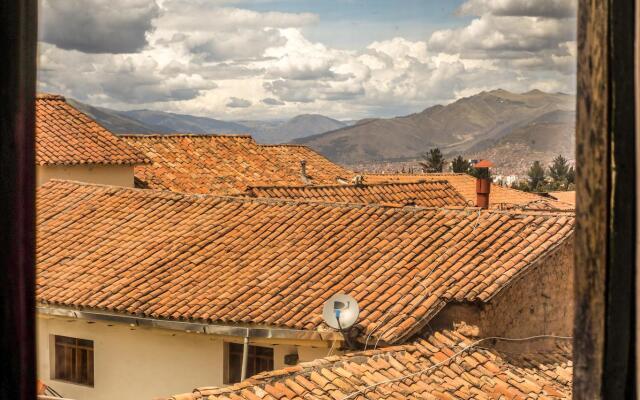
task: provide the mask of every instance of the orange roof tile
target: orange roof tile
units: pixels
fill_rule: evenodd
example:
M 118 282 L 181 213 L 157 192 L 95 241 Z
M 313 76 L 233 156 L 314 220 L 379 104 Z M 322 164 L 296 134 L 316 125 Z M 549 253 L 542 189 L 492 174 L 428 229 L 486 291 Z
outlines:
M 313 184 L 329 184 L 336 183 L 336 178 L 349 179 L 354 175 L 354 173 L 339 165 L 332 162 L 323 156 L 307 146 L 284 144 L 282 145 L 260 145 L 261 149 L 265 152 L 266 156 L 274 161 L 279 169 L 286 171 L 286 175 L 294 177 L 299 183 L 300 171 L 300 162 L 304 159 L 307 163 L 307 172 Z
M 574 191 L 556 191 L 554 192 L 550 192 L 549 195 L 550 195 L 557 200 L 565 203 L 573 205 L 575 208 L 576 198 L 576 192 Z
M 272 186 L 250 187 L 247 193 L 254 197 L 301 199 L 301 200 L 333 202 L 393 204 L 401 206 L 408 205 L 427 207 L 462 206 L 468 205 L 463 197 L 446 181 L 432 181 L 428 182 L 408 183 L 388 183 L 353 185 L 305 186 Z
M 221 195 L 240 194 L 250 185 L 291 185 L 302 184 L 300 161 L 296 157 L 306 157 L 308 171 L 311 172 L 311 183 L 324 184 L 336 183 L 339 174 L 345 174 L 348 179 L 352 173 L 336 165 L 306 147 L 292 146 L 293 151 L 284 151 L 289 147 L 281 146 L 259 146 L 249 135 L 201 135 L 175 134 L 173 135 L 132 135 L 123 137 L 129 144 L 148 155 L 154 164 L 136 167 L 135 174 L 138 187 L 168 190 L 187 193 L 216 194 Z
M 36 96 L 36 162 L 40 165 L 109 164 L 141 164 L 149 161 L 144 154 L 139 152 L 101 126 L 95 121 L 70 105 L 63 96 L 46 94 Z
M 536 210 L 559 211 L 564 211 L 571 212 L 575 211 L 575 204 L 572 204 L 557 200 L 553 198 L 546 198 L 541 196 L 541 199 L 540 199 L 526 203 L 517 204 L 509 203 L 504 203 L 496 204 L 493 208 L 504 210 Z
M 461 173 L 426 173 L 424 174 L 371 174 L 365 176 L 365 182 L 369 183 L 392 182 L 412 182 L 442 180 L 447 180 L 456 190 L 462 194 L 467 201 L 474 205 L 476 204 L 476 178 L 470 175 Z M 549 199 L 534 193 L 530 193 L 493 184 L 491 187 L 490 200 L 490 208 L 505 208 L 500 206 L 501 204 L 522 205 L 542 200 Z M 558 202 L 558 206 L 563 205 Z M 555 204 L 551 202 L 548 204 Z
M 459 332 L 446 330 L 434 333 L 411 344 L 353 353 L 341 356 L 332 356 L 279 370 L 258 374 L 240 383 L 222 388 L 215 387 L 199 388 L 190 393 L 172 396 L 171 400 L 184 400 L 253 399 L 258 398 L 286 400 L 291 399 L 433 399 L 570 399 L 572 394 L 572 348 L 570 340 L 556 339 L 546 349 L 517 354 L 503 352 L 487 347 L 488 341 L 475 345 L 476 341 L 463 335 Z
M 568 213 L 483 211 L 477 209 L 397 208 L 384 206 L 319 203 L 288 200 L 221 197 L 113 187 L 52 180 L 38 189 L 37 298 L 39 302 L 158 318 L 223 323 L 245 323 L 311 330 L 322 327 L 321 306 L 332 295 L 341 291 L 356 297 L 362 311 L 357 325 L 383 342 L 400 342 L 422 328 L 448 301 L 485 302 L 540 259 L 572 237 L 574 217 Z

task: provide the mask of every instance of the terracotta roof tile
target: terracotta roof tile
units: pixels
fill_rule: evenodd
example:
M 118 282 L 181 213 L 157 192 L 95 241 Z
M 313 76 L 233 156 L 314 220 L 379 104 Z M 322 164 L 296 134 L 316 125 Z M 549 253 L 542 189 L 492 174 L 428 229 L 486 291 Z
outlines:
M 557 200 L 565 203 L 573 205 L 575 208 L 576 198 L 576 192 L 574 191 L 557 191 L 555 192 L 549 192 L 549 196 L 550 195 Z
M 310 186 L 261 186 L 248 188 L 247 193 L 253 197 L 284 198 L 314 201 L 360 203 L 369 204 L 373 203 L 395 205 L 413 205 L 425 207 L 466 206 L 466 200 L 446 181 L 428 181 L 430 182 L 407 183 L 390 183 L 351 185 Z
M 313 184 L 329 184 L 336 183 L 336 178 L 349 179 L 355 174 L 351 171 L 334 163 L 307 146 L 284 144 L 282 145 L 259 145 L 268 158 L 272 159 L 278 168 L 285 171 L 287 175 L 299 179 L 300 173 L 300 161 L 307 161 L 307 172 Z
M 258 145 L 249 135 L 200 135 L 176 134 L 174 135 L 136 135 L 122 136 L 130 145 L 145 153 L 153 161 L 152 165 L 138 166 L 135 170 L 136 183 L 138 187 L 189 193 L 214 194 L 222 195 L 241 194 L 248 186 L 267 185 L 298 185 L 304 183 L 302 179 L 300 161 L 306 160 L 311 183 L 316 184 L 335 184 L 338 178 L 350 178 L 353 173 L 331 162 L 312 150 L 303 146 L 268 146 Z
M 174 395 L 171 399 L 178 400 L 190 395 L 195 399 L 219 400 L 236 396 L 241 399 L 248 399 L 257 394 L 278 387 L 280 399 L 312 398 L 317 399 L 481 399 L 511 398 L 552 399 L 570 399 L 572 392 L 572 350 L 570 340 L 556 339 L 544 349 L 522 353 L 506 353 L 484 345 L 455 331 L 441 331 L 406 345 L 352 353 L 337 358 L 332 357 L 299 364 L 295 371 L 275 371 L 250 377 L 250 386 L 242 383 L 222 388 L 195 389 L 191 394 Z
M 483 211 L 477 209 L 395 208 L 373 205 L 334 204 L 286 200 L 221 197 L 113 187 L 52 180 L 38 189 L 37 298 L 39 302 L 158 318 L 224 323 L 248 323 L 311 330 L 322 326 L 321 309 L 325 299 L 338 292 L 348 293 L 359 301 L 362 312 L 358 323 L 365 334 L 374 331 L 372 336 L 388 343 L 400 342 L 422 328 L 448 301 L 486 301 L 540 259 L 573 236 L 574 218 L 570 213 Z
M 369 183 L 392 182 L 412 182 L 442 180 L 447 180 L 467 201 L 471 205 L 476 205 L 476 178 L 470 175 L 461 173 L 426 173 L 424 174 L 373 174 L 365 176 L 365 182 Z M 494 184 L 491 186 L 490 201 L 490 208 L 510 208 L 514 205 L 522 206 L 526 205 L 530 205 L 532 209 L 555 209 L 564 210 L 574 208 L 569 206 L 564 202 L 556 202 L 552 199 L 535 194 L 509 188 Z
M 109 164 L 141 164 L 149 161 L 144 154 L 133 148 L 90 118 L 67 103 L 64 97 L 57 95 L 44 94 L 36 96 L 36 163 L 40 165 Z

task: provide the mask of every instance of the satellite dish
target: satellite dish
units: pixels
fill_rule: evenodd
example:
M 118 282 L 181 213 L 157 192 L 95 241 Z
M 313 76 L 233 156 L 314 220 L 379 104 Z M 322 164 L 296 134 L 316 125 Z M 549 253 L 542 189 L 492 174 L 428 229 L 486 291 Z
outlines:
M 327 300 L 323 308 L 323 320 L 332 328 L 341 330 L 349 328 L 354 325 L 358 318 L 360 309 L 356 300 L 350 296 L 343 294 L 336 294 Z

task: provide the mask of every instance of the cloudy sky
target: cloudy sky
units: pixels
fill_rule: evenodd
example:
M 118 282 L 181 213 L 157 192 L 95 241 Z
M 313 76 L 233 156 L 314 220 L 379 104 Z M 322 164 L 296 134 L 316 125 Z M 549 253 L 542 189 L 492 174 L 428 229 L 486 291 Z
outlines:
M 341 119 L 402 115 L 489 89 L 500 88 L 521 92 L 537 88 L 545 91 L 575 93 L 575 0 L 165 0 L 40 0 L 39 90 L 63 94 L 94 105 L 123 109 L 153 109 L 228 119 L 263 119 L 284 118 L 303 113 L 319 113 Z

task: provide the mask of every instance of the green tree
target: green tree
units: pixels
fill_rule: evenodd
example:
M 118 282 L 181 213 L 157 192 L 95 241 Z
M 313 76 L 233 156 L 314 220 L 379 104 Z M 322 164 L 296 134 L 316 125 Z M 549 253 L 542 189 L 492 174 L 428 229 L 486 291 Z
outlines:
M 568 191 L 571 185 L 575 185 L 575 177 L 576 177 L 574 168 L 572 167 L 570 167 L 567 173 L 567 178 L 566 185 L 565 189 Z
M 540 191 L 544 185 L 545 175 L 545 170 L 540 161 L 534 161 L 527 174 L 529 182 L 528 181 L 530 191 Z
M 444 157 L 439 148 L 434 148 L 429 150 L 429 152 L 422 155 L 424 162 L 418 163 L 424 168 L 426 172 L 442 172 L 444 167 L 445 161 Z
M 568 178 L 569 169 L 570 169 L 568 162 L 562 155 L 558 155 L 553 161 L 551 166 L 549 168 L 549 174 L 553 181 L 560 185 L 564 185 Z
M 472 166 L 471 166 L 468 172 L 471 175 L 476 178 L 481 179 L 491 179 L 491 174 L 489 168 L 476 168 Z
M 512 189 L 516 189 L 522 191 L 526 191 L 526 192 L 530 191 L 528 183 L 529 182 L 517 181 L 513 183 L 512 183 L 511 187 Z
M 469 173 L 471 169 L 471 163 L 467 160 L 466 160 L 461 156 L 460 155 L 453 159 L 451 166 L 452 166 L 452 171 L 455 173 Z

